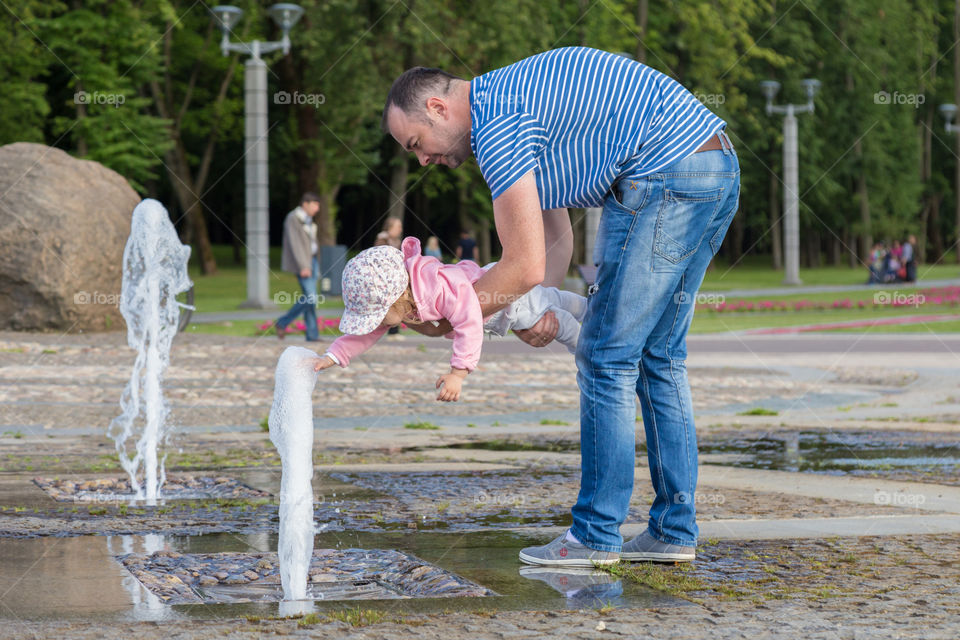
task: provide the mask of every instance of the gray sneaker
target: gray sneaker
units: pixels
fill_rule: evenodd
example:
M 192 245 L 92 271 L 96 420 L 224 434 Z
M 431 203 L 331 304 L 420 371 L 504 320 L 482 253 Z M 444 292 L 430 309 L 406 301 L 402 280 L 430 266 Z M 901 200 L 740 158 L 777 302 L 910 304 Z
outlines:
M 566 532 L 547 545 L 523 548 L 519 554 L 519 559 L 526 564 L 546 566 L 569 566 L 590 567 L 617 563 L 620 554 L 613 552 L 598 551 L 566 539 Z
M 620 558 L 627 561 L 689 562 L 696 559 L 695 547 L 671 544 L 662 542 L 651 536 L 648 530 L 623 545 Z

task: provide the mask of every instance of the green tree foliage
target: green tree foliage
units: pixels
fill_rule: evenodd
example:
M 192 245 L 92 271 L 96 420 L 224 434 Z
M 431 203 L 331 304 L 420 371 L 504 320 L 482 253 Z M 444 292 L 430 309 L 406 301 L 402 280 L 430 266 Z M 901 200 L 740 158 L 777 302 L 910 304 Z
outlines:
M 954 38 L 955 0 L 527 0 L 480 2 L 461 0 L 301 0 L 306 14 L 291 34 L 292 52 L 268 54 L 272 224 L 275 228 L 301 191 L 316 190 L 324 200 L 320 216 L 323 242 L 367 243 L 386 215 L 401 216 L 413 232 L 438 234 L 449 252 L 460 227 L 474 228 L 487 257 L 496 252 L 488 191 L 474 163 L 455 171 L 433 166 L 423 168 L 380 131 L 381 108 L 391 81 L 412 65 L 438 66 L 468 78 L 555 46 L 584 45 L 627 54 L 679 80 L 725 120 L 740 157 L 742 172 L 741 208 L 723 248 L 734 262 L 746 254 L 766 253 L 777 266 L 780 247 L 782 116 L 767 116 L 758 82 L 771 78 L 783 84 L 777 103 L 806 101 L 799 81 L 810 76 L 823 82 L 814 113 L 799 117 L 802 257 L 806 263 L 840 262 L 858 266 L 869 243 L 917 233 L 930 261 L 939 260 L 957 241 L 956 181 L 958 142 L 944 131 L 936 106 L 955 101 Z M 71 0 L 51 3 L 34 0 L 7 0 L 0 29 L 4 39 L 0 62 L 6 90 L 0 94 L 0 142 L 43 141 L 106 164 L 126 176 L 135 187 L 179 209 L 180 227 L 209 271 L 215 269 L 207 235 L 242 246 L 243 68 L 239 55 L 223 56 L 206 6 L 182 0 Z M 239 1 L 246 14 L 232 39 L 278 39 L 280 35 L 265 13 L 268 2 Z

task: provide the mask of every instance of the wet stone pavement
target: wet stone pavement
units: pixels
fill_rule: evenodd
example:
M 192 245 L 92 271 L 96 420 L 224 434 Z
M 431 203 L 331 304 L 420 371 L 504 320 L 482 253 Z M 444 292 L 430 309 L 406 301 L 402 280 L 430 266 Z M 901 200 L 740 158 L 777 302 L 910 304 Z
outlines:
M 689 565 L 621 564 L 604 571 L 523 567 L 516 559 L 519 548 L 548 541 L 567 527 L 579 484 L 578 401 L 573 360 L 564 352 L 494 344 L 465 385 L 463 402 L 438 406 L 431 383 L 448 362 L 448 350 L 415 338 L 385 343 L 347 369 L 324 372 L 315 391 L 315 553 L 311 576 L 315 601 L 298 609 L 277 604 L 276 534 L 278 525 L 279 461 L 261 426 L 272 400 L 273 370 L 284 345 L 277 341 L 190 335 L 177 338 L 166 388 L 178 432 L 169 449 L 167 494 L 155 507 L 132 501 L 105 429 L 115 414 L 132 357 L 120 333 L 70 336 L 0 333 L 0 585 L 0 638 L 188 638 L 333 637 L 378 638 L 663 637 L 960 638 L 960 449 L 960 364 L 941 354 L 915 354 L 891 367 L 885 354 L 821 352 L 814 335 L 800 348 L 736 355 L 698 352 L 693 339 L 689 364 L 701 452 L 701 479 L 695 499 L 702 531 L 697 561 Z M 636 482 L 624 537 L 642 532 L 652 497 L 642 423 L 638 421 Z M 817 533 L 832 522 L 842 536 Z

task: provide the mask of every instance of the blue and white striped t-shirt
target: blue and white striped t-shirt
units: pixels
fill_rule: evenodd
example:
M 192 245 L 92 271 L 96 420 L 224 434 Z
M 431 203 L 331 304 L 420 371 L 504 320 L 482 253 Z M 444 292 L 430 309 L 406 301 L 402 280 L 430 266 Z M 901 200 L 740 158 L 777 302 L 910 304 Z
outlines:
M 725 122 L 707 109 L 689 91 L 669 77 L 649 67 L 616 54 L 583 47 L 571 47 L 544 52 L 474 78 L 471 82 L 471 147 L 494 199 L 530 170 L 534 171 L 542 209 L 599 206 L 615 180 L 649 175 L 692 153 L 714 134 L 725 127 Z

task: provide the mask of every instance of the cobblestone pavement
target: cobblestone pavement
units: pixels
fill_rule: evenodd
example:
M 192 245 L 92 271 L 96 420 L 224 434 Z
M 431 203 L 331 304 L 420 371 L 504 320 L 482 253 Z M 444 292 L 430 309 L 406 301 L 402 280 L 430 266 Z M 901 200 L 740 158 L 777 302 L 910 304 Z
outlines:
M 960 534 L 811 539 L 702 541 L 698 560 L 691 568 L 632 565 L 621 577 L 670 594 L 681 605 L 544 611 L 489 611 L 467 602 L 444 614 L 378 614 L 351 604 L 343 614 L 292 619 L 233 618 L 145 623 L 70 620 L 24 621 L 9 613 L 3 596 L 16 582 L 0 590 L 0 638 L 382 638 L 667 637 L 960 638 Z M 503 341 L 484 355 L 480 368 L 468 378 L 461 403 L 443 406 L 434 401 L 433 380 L 448 366 L 448 345 L 410 338 L 382 343 L 347 369 L 324 372 L 314 398 L 318 430 L 315 459 L 320 468 L 317 518 L 332 531 L 407 532 L 565 525 L 578 485 L 577 394 L 573 359 L 563 351 L 535 351 Z M 760 446 L 790 448 L 792 433 L 843 434 L 854 463 L 872 446 L 892 459 L 852 470 L 819 468 L 794 450 L 790 469 L 801 484 L 805 473 L 834 473 L 839 487 L 851 476 L 956 485 L 957 425 L 960 420 L 960 361 L 940 353 L 921 353 L 895 362 L 878 352 L 833 353 L 806 336 L 778 351 L 698 354 L 693 343 L 689 366 L 701 439 L 710 464 L 741 464 L 737 457 Z M 113 444 L 102 435 L 115 413 L 134 358 L 121 333 L 64 336 L 2 332 L 0 336 L 0 538 L 121 533 L 194 533 L 275 531 L 277 506 L 271 501 L 180 505 L 140 513 L 111 504 L 72 508 L 48 503 L 31 481 L 34 476 L 86 479 L 118 476 Z M 258 487 L 275 491 L 278 459 L 260 426 L 272 402 L 274 366 L 285 345 L 276 340 L 186 335 L 177 338 L 165 387 L 179 434 L 170 450 L 169 467 L 183 471 L 242 476 L 256 469 L 268 479 Z M 907 504 L 806 496 L 747 483 L 698 487 L 698 510 L 701 521 L 903 515 L 917 513 Z M 645 477 L 642 430 L 638 422 L 638 480 L 632 504 L 632 521 L 642 521 L 652 493 Z M 449 446 L 478 448 L 459 471 L 442 469 Z M 897 447 L 915 447 L 918 466 L 896 466 Z

